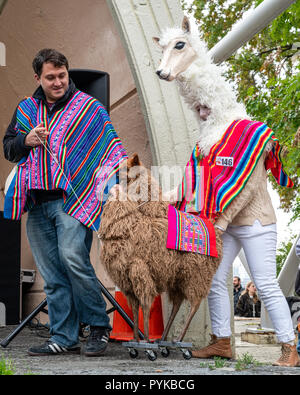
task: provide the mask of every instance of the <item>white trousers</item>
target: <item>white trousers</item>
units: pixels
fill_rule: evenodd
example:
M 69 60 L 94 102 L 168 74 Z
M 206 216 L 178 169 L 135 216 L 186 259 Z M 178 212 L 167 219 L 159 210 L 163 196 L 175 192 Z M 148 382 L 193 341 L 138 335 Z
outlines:
M 285 298 L 279 286 L 276 276 L 276 247 L 277 237 L 276 224 L 262 226 L 257 219 L 252 226 L 229 226 L 223 236 L 223 258 L 217 271 L 213 279 L 211 288 L 208 299 L 212 329 L 212 333 L 218 337 L 227 337 L 231 336 L 231 311 L 230 298 L 234 297 L 228 293 L 227 283 L 227 279 L 234 260 L 237 256 L 242 247 L 243 247 L 251 275 L 257 289 L 260 300 L 264 303 L 266 309 L 272 322 L 278 341 L 285 343 L 293 341 L 295 337 L 289 308 Z

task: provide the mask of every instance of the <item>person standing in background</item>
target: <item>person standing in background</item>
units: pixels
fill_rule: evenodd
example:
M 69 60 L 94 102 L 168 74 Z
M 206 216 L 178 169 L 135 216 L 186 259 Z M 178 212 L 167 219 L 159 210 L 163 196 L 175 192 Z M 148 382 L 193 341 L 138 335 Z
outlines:
M 233 287 L 234 305 L 234 314 L 236 314 L 235 310 L 240 296 L 242 292 L 243 290 L 244 292 L 244 288 L 242 287 L 241 280 L 239 276 L 234 276 L 233 279 Z
M 260 317 L 261 307 L 261 303 L 258 297 L 256 288 L 253 282 L 252 281 L 247 284 L 246 289 L 242 293 L 237 303 L 235 311 L 236 315 L 243 317 Z

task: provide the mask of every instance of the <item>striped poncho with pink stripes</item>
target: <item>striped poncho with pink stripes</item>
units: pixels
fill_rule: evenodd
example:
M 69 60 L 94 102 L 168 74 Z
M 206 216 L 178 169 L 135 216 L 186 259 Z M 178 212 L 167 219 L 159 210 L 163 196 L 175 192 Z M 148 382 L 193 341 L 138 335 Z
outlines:
M 236 120 L 227 129 L 220 140 L 212 147 L 208 156 L 203 157 L 197 145 L 195 147 L 185 169 L 185 173 L 181 184 L 178 190 L 178 199 L 175 207 L 179 210 L 196 214 L 213 221 L 226 209 L 231 202 L 242 190 L 246 184 L 268 142 L 272 140 L 273 144 L 272 150 L 269 153 L 265 162 L 266 169 L 271 171 L 278 184 L 287 187 L 293 187 L 293 182 L 286 174 L 283 169 L 280 154 L 281 148 L 279 142 L 274 133 L 268 126 L 261 122 L 246 120 Z
M 105 199 L 104 191 L 115 183 L 120 163 L 127 158 L 126 152 L 111 123 L 109 116 L 101 103 L 92 97 L 80 91 L 76 91 L 64 107 L 49 117 L 46 106 L 43 101 L 30 97 L 20 103 L 17 110 L 17 118 L 16 133 L 27 134 L 42 121 L 49 132 L 45 147 L 41 145 L 32 149 L 28 157 L 21 160 L 18 164 L 15 177 L 8 190 L 5 198 L 4 213 L 5 218 L 14 219 L 20 219 L 22 214 L 30 209 L 35 203 L 34 189 L 41 189 L 45 190 L 60 189 L 64 190 L 64 211 L 77 219 L 85 225 L 94 229 L 98 229 Z

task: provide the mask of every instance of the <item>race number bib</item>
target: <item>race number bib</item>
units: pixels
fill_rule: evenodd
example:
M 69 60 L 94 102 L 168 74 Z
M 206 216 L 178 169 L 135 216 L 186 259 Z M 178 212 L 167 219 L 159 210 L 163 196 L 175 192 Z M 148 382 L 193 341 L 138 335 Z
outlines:
M 225 157 L 217 156 L 216 159 L 216 165 L 221 166 L 233 167 L 234 162 L 234 158 L 232 157 Z

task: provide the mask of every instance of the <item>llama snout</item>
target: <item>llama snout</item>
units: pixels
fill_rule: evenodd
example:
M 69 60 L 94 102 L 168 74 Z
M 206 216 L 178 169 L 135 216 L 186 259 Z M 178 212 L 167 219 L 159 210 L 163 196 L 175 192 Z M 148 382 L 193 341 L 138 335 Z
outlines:
M 156 72 L 156 73 L 160 79 L 166 80 L 168 81 L 172 80 L 170 79 L 170 75 L 171 73 L 170 72 L 166 72 L 163 70 L 162 69 L 158 69 Z

